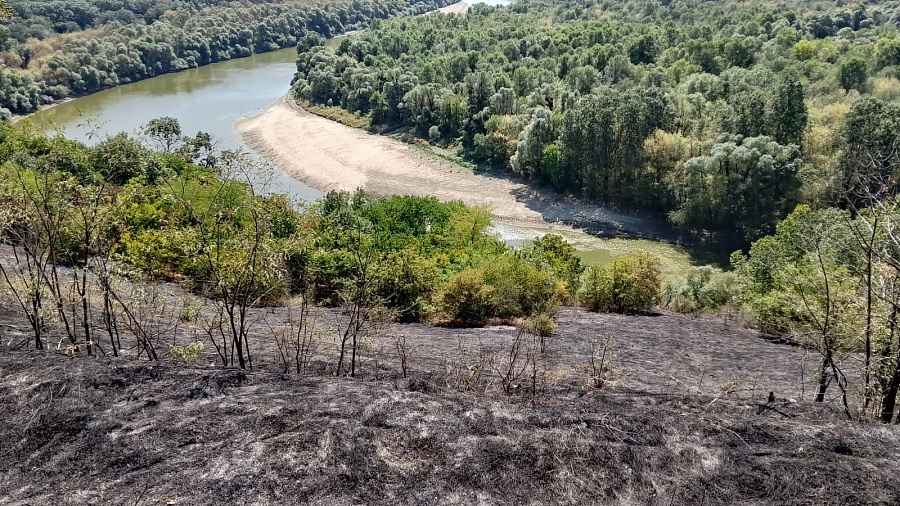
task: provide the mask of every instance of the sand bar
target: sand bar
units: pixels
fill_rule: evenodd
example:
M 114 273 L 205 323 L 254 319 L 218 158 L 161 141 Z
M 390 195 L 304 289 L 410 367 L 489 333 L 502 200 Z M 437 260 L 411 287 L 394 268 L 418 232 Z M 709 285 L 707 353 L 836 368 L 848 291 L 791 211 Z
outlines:
M 464 14 L 468 13 L 469 3 L 462 1 L 455 3 L 436 10 L 438 12 L 448 14 Z
M 320 190 L 353 190 L 360 188 L 379 196 L 398 194 L 436 197 L 443 201 L 459 200 L 471 205 L 489 207 L 495 219 L 499 222 L 540 228 L 569 229 L 563 222 L 606 232 L 620 232 L 647 238 L 664 238 L 646 219 L 557 195 L 549 189 L 536 188 L 524 181 L 503 177 L 477 175 L 464 168 L 387 137 L 352 128 L 307 112 L 285 96 L 259 115 L 240 121 L 236 127 L 246 144 L 288 175 Z

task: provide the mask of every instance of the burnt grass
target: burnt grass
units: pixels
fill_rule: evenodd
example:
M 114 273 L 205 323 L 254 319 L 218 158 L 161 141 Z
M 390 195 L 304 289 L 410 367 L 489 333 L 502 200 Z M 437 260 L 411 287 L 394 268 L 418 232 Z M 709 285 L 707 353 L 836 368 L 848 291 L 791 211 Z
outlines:
M 314 504 L 329 505 L 384 504 L 649 504 L 656 505 L 807 504 L 812 505 L 897 504 L 900 499 L 900 427 L 844 420 L 833 394 L 825 406 L 810 403 L 815 353 L 770 341 L 724 317 L 603 315 L 565 308 L 541 358 L 542 386 L 538 392 L 506 395 L 487 371 L 469 388 L 460 388 L 459 377 L 471 377 L 486 357 L 506 350 L 517 334 L 513 327 L 457 328 L 418 324 L 391 325 L 366 341 L 357 378 L 331 376 L 336 349 L 326 323 L 338 317 L 334 311 L 319 314 L 324 330 L 311 367 L 303 374 L 283 374 L 262 325 L 255 326 L 253 371 L 222 368 L 211 345 L 195 366 L 127 358 L 74 356 L 9 348 L 10 337 L 21 331 L 8 306 L 0 310 L 0 472 L 0 505 L 72 504 Z M 616 371 L 601 389 L 590 387 L 585 370 L 592 344 L 612 337 L 608 358 Z M 393 345 L 397 336 L 405 336 L 409 347 L 409 377 L 402 378 Z M 276 321 L 284 316 L 278 308 L 260 310 L 260 317 Z M 775 410 L 762 407 L 771 392 L 776 396 Z

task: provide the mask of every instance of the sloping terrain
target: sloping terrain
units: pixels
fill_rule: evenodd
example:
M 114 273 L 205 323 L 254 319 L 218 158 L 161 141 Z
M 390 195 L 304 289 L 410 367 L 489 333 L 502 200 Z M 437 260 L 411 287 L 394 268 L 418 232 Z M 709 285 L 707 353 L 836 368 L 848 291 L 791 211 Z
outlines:
M 802 402 L 792 403 L 784 414 L 760 407 L 756 394 L 722 396 L 716 383 L 730 374 L 729 367 L 743 362 L 761 384 L 779 385 L 777 371 L 791 362 L 772 362 L 759 352 L 769 346 L 792 349 L 755 338 L 717 320 L 671 316 L 625 318 L 568 311 L 562 314 L 559 343 L 591 328 L 600 333 L 613 333 L 620 344 L 630 338 L 633 348 L 618 346 L 616 362 L 627 372 L 618 384 L 599 390 L 569 387 L 539 397 L 507 396 L 490 389 L 483 394 L 460 393 L 436 384 L 424 358 L 410 380 L 283 375 L 259 366 L 256 372 L 173 365 L 3 349 L 0 365 L 0 504 L 223 504 L 796 504 L 896 504 L 900 493 L 900 427 L 841 421 L 835 412 L 818 410 Z M 489 341 L 508 330 L 401 326 L 404 332 L 423 340 L 462 339 Z M 684 388 L 666 387 L 666 374 L 688 384 Z M 667 336 L 669 344 L 647 350 L 648 344 Z

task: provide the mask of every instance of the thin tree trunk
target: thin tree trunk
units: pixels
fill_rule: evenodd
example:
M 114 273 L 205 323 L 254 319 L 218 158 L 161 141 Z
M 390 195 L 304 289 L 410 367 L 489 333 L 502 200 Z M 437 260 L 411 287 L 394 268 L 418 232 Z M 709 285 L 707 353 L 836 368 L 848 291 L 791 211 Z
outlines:
M 824 402 L 826 393 L 830 380 L 828 369 L 829 362 L 827 357 L 823 359 L 821 366 L 817 392 L 814 401 L 820 403 Z
M 867 247 L 867 265 L 866 277 L 867 291 L 866 314 L 865 345 L 864 368 L 864 401 L 863 412 L 866 412 L 872 399 L 871 377 L 872 337 L 872 299 L 873 295 L 872 282 L 873 251 L 875 235 L 877 228 L 878 220 L 876 215 L 875 221 L 872 227 L 872 235 Z
M 893 368 L 893 373 L 885 389 L 882 397 L 880 419 L 884 423 L 889 423 L 893 420 L 893 415 L 896 405 L 897 396 L 900 389 L 900 343 L 897 343 L 897 347 L 894 351 Z M 897 335 L 896 328 L 897 308 L 895 305 L 892 309 L 890 319 L 890 341 L 892 344 Z M 886 353 L 884 358 L 888 358 Z M 891 345 L 885 345 L 886 348 Z

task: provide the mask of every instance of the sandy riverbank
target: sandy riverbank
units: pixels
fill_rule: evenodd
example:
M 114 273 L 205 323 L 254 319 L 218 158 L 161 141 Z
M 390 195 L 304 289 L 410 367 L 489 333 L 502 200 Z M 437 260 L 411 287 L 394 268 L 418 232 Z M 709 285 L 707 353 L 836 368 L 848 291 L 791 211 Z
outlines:
M 13 115 L 10 119 L 10 123 L 16 124 L 36 114 L 53 108 L 57 106 L 76 99 L 77 97 L 65 97 L 67 98 L 60 99 L 51 103 L 40 106 L 35 112 L 30 113 L 22 115 Z
M 653 224 L 644 219 L 560 196 L 549 190 L 535 188 L 522 181 L 474 174 L 462 167 L 422 152 L 408 145 L 383 136 L 367 133 L 306 112 L 287 97 L 283 97 L 262 114 L 240 121 L 236 127 L 246 144 L 290 176 L 322 191 L 363 189 L 375 195 L 400 194 L 437 197 L 443 201 L 460 200 L 470 205 L 488 206 L 497 221 L 543 228 L 569 229 L 561 223 L 572 223 L 601 232 L 620 232 L 647 238 L 657 238 L 661 235 Z
M 447 6 L 439 9 L 436 11 L 446 14 L 466 14 L 469 8 L 469 4 L 465 2 L 461 1 Z

